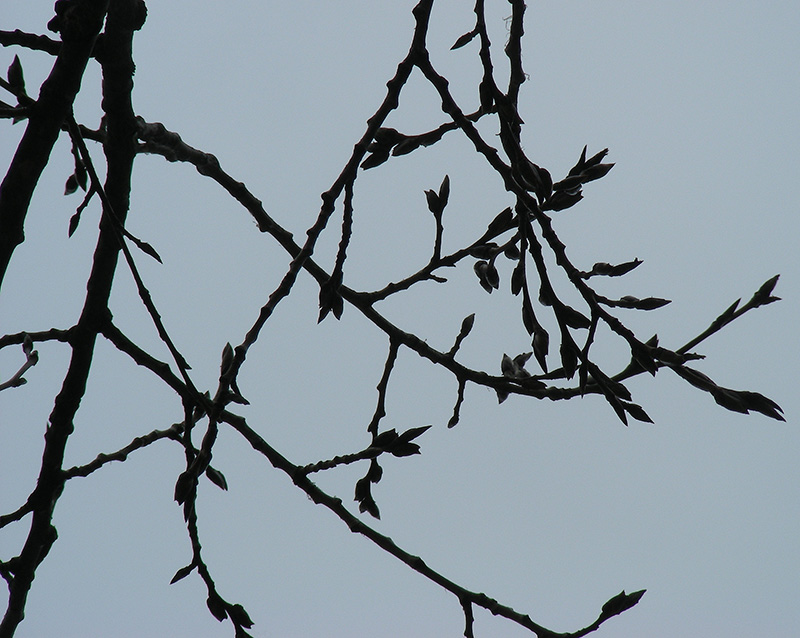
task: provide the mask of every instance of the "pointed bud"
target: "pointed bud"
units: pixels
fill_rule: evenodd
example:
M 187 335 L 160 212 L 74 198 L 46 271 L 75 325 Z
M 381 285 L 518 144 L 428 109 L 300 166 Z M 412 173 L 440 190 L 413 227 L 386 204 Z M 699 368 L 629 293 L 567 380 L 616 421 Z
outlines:
M 484 236 L 488 238 L 494 237 L 514 227 L 514 216 L 511 207 L 508 207 L 500 212 L 490 223 Z
M 561 360 L 565 378 L 570 380 L 574 375 L 578 366 L 578 355 L 576 347 L 572 343 L 566 342 L 562 342 L 560 349 Z
M 221 374 L 225 374 L 231 365 L 233 361 L 234 357 L 234 352 L 232 346 L 228 341 L 223 349 L 221 364 L 220 368 Z
M 436 216 L 440 215 L 443 207 L 442 207 L 437 193 L 432 190 L 425 190 L 425 193 L 429 210 Z
M 455 50 L 464 46 L 467 44 L 477 35 L 478 31 L 474 28 L 473 30 L 460 36 L 451 47 L 451 50 Z
M 72 194 L 76 192 L 78 188 L 78 182 L 76 174 L 70 175 L 65 184 L 64 196 Z
M 7 76 L 11 91 L 15 94 L 24 94 L 25 90 L 25 83 L 21 63 L 18 56 L 16 55 L 8 69 Z
M 520 263 L 516 266 L 512 272 L 511 281 L 511 291 L 513 295 L 517 295 L 521 292 L 524 282 L 525 276 L 525 272 L 521 260 Z
M 503 376 L 511 378 L 515 378 L 515 367 L 513 359 L 504 353 L 502 357 L 501 364 L 501 369 Z
M 548 372 L 546 360 L 549 348 L 549 335 L 546 330 L 540 326 L 534 333 L 532 344 L 534 354 L 543 371 L 546 373 Z
M 614 166 L 613 162 L 608 164 L 599 164 L 585 170 L 582 174 L 583 182 L 593 181 L 604 177 Z
M 449 197 L 450 189 L 450 183 L 449 176 L 445 175 L 439 189 L 438 196 L 442 209 L 447 205 Z

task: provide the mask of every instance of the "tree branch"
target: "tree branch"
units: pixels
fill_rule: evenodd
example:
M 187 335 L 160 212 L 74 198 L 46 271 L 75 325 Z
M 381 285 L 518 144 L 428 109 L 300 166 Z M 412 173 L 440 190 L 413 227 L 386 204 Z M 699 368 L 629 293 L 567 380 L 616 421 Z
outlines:
M 27 127 L 0 188 L 0 287 L 14 250 L 24 239 L 24 222 L 34 189 L 47 162 L 64 120 L 71 111 L 73 102 L 80 88 L 82 76 L 105 16 L 108 0 L 87 0 L 76 5 L 69 19 L 62 26 L 62 44 L 49 77 L 42 85 L 39 97 L 29 115 Z

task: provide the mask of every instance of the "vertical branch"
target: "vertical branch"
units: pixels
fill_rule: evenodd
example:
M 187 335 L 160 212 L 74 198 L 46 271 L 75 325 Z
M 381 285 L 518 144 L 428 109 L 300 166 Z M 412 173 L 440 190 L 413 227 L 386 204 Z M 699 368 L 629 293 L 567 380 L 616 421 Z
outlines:
M 354 181 L 348 181 L 345 185 L 344 191 L 342 233 L 332 278 L 338 277 L 341 281 L 343 274 L 343 268 L 346 257 L 346 253 L 352 233 L 353 211 L 353 195 Z
M 346 253 L 352 234 L 353 210 L 353 193 L 355 177 L 346 182 L 344 188 L 343 217 L 341 235 L 334 267 L 330 277 L 327 282 L 321 286 L 319 300 L 320 311 L 318 321 L 321 322 L 331 310 L 336 318 L 340 320 L 343 310 L 343 301 L 339 291 L 343 278 L 343 268 L 347 253 Z
M 73 335 L 71 360 L 60 391 L 56 398 L 46 433 L 42 462 L 36 488 L 31 496 L 32 512 L 31 528 L 21 553 L 14 562 L 9 590 L 9 604 L 0 626 L 0 638 L 11 637 L 24 616 L 24 608 L 36 569 L 49 552 L 57 537 L 57 532 L 51 521 L 55 506 L 63 490 L 65 475 L 62 467 L 67 442 L 74 429 L 74 418 L 84 394 L 98 331 L 108 317 L 108 301 L 115 271 L 120 245 L 108 210 L 104 210 L 84 306 Z M 103 62 L 103 107 L 106 113 L 107 139 L 104 145 L 108 164 L 106 191 L 118 218 L 124 220 L 128 208 L 131 172 L 135 153 L 135 126 L 131 100 L 133 65 L 131 52 L 133 31 L 141 27 L 144 13 L 136 14 L 135 7 L 144 5 L 134 0 L 120 1 L 112 5 L 107 21 L 105 50 Z M 91 18 L 95 21 L 99 16 L 92 13 Z
M 430 264 L 438 264 L 441 262 L 442 254 L 442 248 L 443 234 L 444 230 L 441 211 L 439 214 L 435 214 L 434 220 L 435 222 L 435 231 L 433 252 Z
M 463 379 L 459 379 L 458 383 L 457 398 L 454 406 L 452 415 L 448 422 L 447 427 L 450 428 L 454 427 L 458 424 L 460 417 L 460 410 L 463 403 L 466 383 Z
M 522 65 L 522 53 L 521 40 L 524 33 L 524 15 L 526 7 L 524 0 L 508 0 L 512 6 L 512 13 L 509 37 L 505 50 L 510 62 L 510 73 L 507 97 L 516 109 L 521 85 L 525 82 L 526 78 Z
M 487 111 L 491 110 L 500 92 L 496 85 L 493 74 L 493 65 L 491 59 L 490 48 L 491 44 L 489 38 L 485 18 L 485 4 L 484 0 L 477 0 L 473 11 L 476 15 L 476 30 L 479 35 L 480 41 L 480 46 L 479 55 L 483 68 L 483 77 L 479 85 L 479 97 L 482 110 Z
M 474 617 L 471 600 L 467 597 L 461 597 L 460 599 L 465 619 L 465 627 L 464 634 L 465 638 L 474 638 L 474 633 L 473 629 L 474 621 Z
M 385 408 L 385 401 L 389 378 L 395 364 L 400 344 L 394 339 L 390 339 L 390 345 L 382 376 L 377 386 L 378 394 L 378 400 L 375 412 L 367 428 L 368 432 L 372 434 L 373 440 L 378 434 L 378 425 L 381 419 L 386 415 Z

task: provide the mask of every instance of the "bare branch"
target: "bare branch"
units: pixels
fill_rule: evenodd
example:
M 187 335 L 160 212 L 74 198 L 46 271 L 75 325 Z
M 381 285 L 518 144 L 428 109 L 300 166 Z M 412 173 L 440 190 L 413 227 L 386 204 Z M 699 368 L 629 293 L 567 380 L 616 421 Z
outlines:
M 124 462 L 130 454 L 137 450 L 144 448 L 160 440 L 167 438 L 177 441 L 181 441 L 180 433 L 183 427 L 183 423 L 173 425 L 169 428 L 160 430 L 154 430 L 143 436 L 136 437 L 127 445 L 112 453 L 100 453 L 92 462 L 79 466 L 74 466 L 64 471 L 64 479 L 68 480 L 77 477 L 86 477 L 112 461 Z

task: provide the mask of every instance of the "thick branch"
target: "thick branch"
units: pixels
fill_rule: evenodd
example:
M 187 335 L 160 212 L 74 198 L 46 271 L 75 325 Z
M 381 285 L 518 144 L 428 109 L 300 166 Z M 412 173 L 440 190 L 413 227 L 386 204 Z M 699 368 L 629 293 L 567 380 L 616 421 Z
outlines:
M 79 3 L 70 3 L 70 19 L 63 21 L 62 36 L 63 42 L 50 75 L 42 86 L 38 100 L 31 108 L 27 126 L 7 173 L 0 187 L 0 286 L 3 280 L 14 249 L 24 241 L 24 222 L 35 187 L 44 168 L 47 163 L 65 117 L 71 112 L 73 102 L 79 89 L 84 71 L 103 21 L 109 0 L 86 0 Z
M 45 447 L 36 489 L 31 497 L 33 516 L 29 535 L 17 560 L 9 588 L 9 605 L 0 627 L 0 638 L 10 637 L 23 618 L 26 599 L 37 568 L 58 537 L 51 520 L 56 503 L 63 489 L 64 479 L 62 466 L 67 442 L 74 428 L 73 421 L 85 391 L 98 331 L 109 315 L 108 302 L 120 247 L 119 240 L 110 218 L 113 214 L 123 223 L 127 214 L 132 166 L 136 150 L 134 143 L 135 125 L 131 100 L 133 65 L 131 53 L 133 31 L 136 27 L 129 24 L 123 3 L 116 3 L 109 17 L 106 36 L 109 40 L 103 65 L 103 91 L 108 135 L 105 146 L 108 168 L 105 190 L 114 211 L 105 206 L 83 309 L 72 338 L 72 356 L 61 390 L 56 398 L 45 436 Z M 94 9 L 87 24 L 93 29 L 102 14 L 94 2 L 80 5 Z M 88 27 L 83 39 L 84 45 L 94 39 Z M 64 33 L 63 54 L 73 36 Z M 57 130 L 67 113 L 61 113 L 55 125 Z M 82 69 L 86 60 L 71 60 Z

